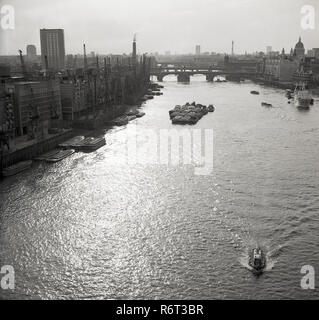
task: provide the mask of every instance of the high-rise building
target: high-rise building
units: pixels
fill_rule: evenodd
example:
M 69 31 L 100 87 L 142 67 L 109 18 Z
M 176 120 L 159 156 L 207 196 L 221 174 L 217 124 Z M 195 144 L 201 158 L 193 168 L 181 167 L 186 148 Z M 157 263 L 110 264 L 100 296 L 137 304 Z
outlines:
M 42 65 L 46 70 L 46 63 L 48 68 L 56 71 L 65 69 L 65 47 L 64 34 L 64 30 L 60 29 L 40 29 L 41 50 L 42 60 Z M 45 61 L 47 57 L 47 62 Z
M 201 46 L 200 45 L 196 45 L 195 51 L 196 53 L 196 55 L 200 55 L 201 53 Z
M 27 53 L 27 60 L 31 62 L 34 62 L 36 60 L 37 56 L 37 50 L 35 45 L 28 45 L 26 49 Z

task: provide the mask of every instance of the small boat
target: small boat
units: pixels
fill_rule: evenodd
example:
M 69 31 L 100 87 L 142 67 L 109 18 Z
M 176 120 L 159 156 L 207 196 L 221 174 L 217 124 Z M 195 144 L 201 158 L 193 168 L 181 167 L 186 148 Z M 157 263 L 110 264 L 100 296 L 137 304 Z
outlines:
M 125 115 L 130 116 L 135 116 L 140 112 L 137 110 L 131 110 L 125 113 L 127 114 Z
M 78 143 L 84 140 L 86 138 L 83 136 L 77 136 L 67 141 L 60 144 L 59 145 L 60 148 L 67 149 L 72 148 L 73 145 Z
M 215 111 L 215 107 L 213 105 L 209 105 L 208 108 L 209 113 L 210 112 L 214 112 Z
M 53 163 L 61 161 L 66 158 L 70 156 L 75 153 L 75 150 L 71 149 L 67 149 L 69 150 L 61 150 L 53 156 L 44 160 L 47 162 Z
M 74 146 L 75 149 L 83 151 L 88 152 L 94 151 L 100 148 L 106 144 L 106 141 L 104 137 L 99 138 L 89 137 L 87 138 L 75 145 Z
M 145 116 L 145 113 L 143 112 L 139 112 L 136 116 L 137 118 L 141 118 Z
M 122 126 L 127 125 L 129 121 L 127 116 L 123 116 L 123 117 L 116 118 L 116 119 L 112 121 L 112 124 L 116 126 Z
M 266 267 L 266 256 L 264 252 L 263 252 L 261 248 L 257 247 L 258 248 L 253 249 L 251 253 L 250 252 L 249 265 L 254 269 L 252 270 L 258 273 L 262 273 L 262 272 Z
M 155 98 L 154 97 L 154 96 L 149 94 L 145 94 L 147 95 L 143 96 L 141 100 L 144 101 L 150 100 Z
M 311 102 L 313 99 L 311 96 L 310 92 L 306 89 L 306 87 L 304 83 L 299 83 L 301 84 L 297 84 L 295 89 L 294 96 L 294 100 L 295 104 L 298 109 L 304 109 L 308 110 L 310 108 Z
M 267 102 L 262 102 L 262 104 L 261 105 L 265 107 L 273 107 L 272 104 L 266 103 Z
M 42 155 L 35 158 L 34 160 L 37 161 L 45 161 L 50 158 L 54 157 L 56 154 L 60 152 L 60 150 L 59 149 L 55 149 L 53 150 L 52 150 Z
M 3 177 L 8 177 L 13 176 L 30 168 L 32 164 L 32 162 L 33 161 L 30 160 L 26 161 L 20 162 L 16 164 L 3 169 L 3 173 L 2 171 Z
M 261 94 L 257 91 L 251 91 L 250 93 L 254 95 L 258 95 Z
M 133 116 L 128 116 L 128 120 L 129 122 L 134 120 L 138 117 L 135 115 L 131 115 Z

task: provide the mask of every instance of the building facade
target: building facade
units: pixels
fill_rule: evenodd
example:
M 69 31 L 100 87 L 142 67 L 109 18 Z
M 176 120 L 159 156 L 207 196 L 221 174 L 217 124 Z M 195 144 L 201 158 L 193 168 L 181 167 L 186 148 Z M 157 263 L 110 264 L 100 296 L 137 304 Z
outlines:
M 56 80 L 46 80 L 44 81 L 8 82 L 6 85 L 5 89 L 8 94 L 12 95 L 14 107 L 14 125 L 17 135 L 30 135 L 32 134 L 38 137 L 48 134 L 48 129 L 55 127 L 58 120 L 62 118 L 60 83 Z
M 42 66 L 46 70 L 46 63 L 49 69 L 56 71 L 65 70 L 65 49 L 64 30 L 60 29 L 40 29 L 41 50 Z
M 286 82 L 291 82 L 295 73 L 298 69 L 299 65 L 298 61 L 287 56 L 277 55 L 279 56 L 273 57 L 267 57 L 265 60 L 264 75 L 268 80 L 272 80 Z
M 14 110 L 13 101 L 9 95 L 6 95 L 0 91 L 0 134 L 8 134 L 13 135 L 11 134 L 15 131 Z
M 61 99 L 63 120 L 74 120 L 78 118 L 85 113 L 88 107 L 88 98 L 87 100 L 88 92 L 88 87 L 87 83 L 79 79 L 75 82 L 71 81 L 66 81 L 61 84 Z

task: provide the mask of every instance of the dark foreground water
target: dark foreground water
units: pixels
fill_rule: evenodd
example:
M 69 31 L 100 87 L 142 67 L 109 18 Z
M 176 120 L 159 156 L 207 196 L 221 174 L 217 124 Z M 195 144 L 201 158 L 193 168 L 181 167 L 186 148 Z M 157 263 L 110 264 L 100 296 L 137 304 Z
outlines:
M 167 77 L 163 96 L 144 105 L 145 117 L 131 123 L 128 127 L 137 126 L 138 130 L 172 128 L 167 111 L 177 104 L 194 101 L 205 104 L 214 103 L 217 111 L 204 117 L 194 128 L 214 128 L 214 172 L 207 176 L 195 176 L 193 166 L 140 165 L 121 162 L 121 138 L 129 128 L 117 128 L 106 133 L 107 146 L 91 154 L 78 153 L 63 162 L 53 165 L 35 164 L 31 170 L 20 175 L 0 182 L 0 265 L 13 265 L 16 273 L 16 286 L 14 292 L 0 291 L 0 298 L 45 299 L 143 299 L 147 298 L 168 299 L 238 299 L 318 298 L 318 291 L 303 291 L 300 286 L 302 265 L 312 265 L 319 272 L 319 148 L 319 101 L 307 112 L 300 112 L 292 105 L 288 105 L 283 91 L 247 83 L 206 83 L 202 77 L 193 77 L 190 85 L 178 84 L 175 77 Z M 258 243 L 268 251 L 268 271 L 258 278 L 247 269 L 247 250 Z M 270 110 L 260 106 L 262 101 L 270 102 L 276 107 Z M 254 88 L 261 92 L 260 96 L 249 95 Z M 319 286 L 319 273 L 315 284 Z

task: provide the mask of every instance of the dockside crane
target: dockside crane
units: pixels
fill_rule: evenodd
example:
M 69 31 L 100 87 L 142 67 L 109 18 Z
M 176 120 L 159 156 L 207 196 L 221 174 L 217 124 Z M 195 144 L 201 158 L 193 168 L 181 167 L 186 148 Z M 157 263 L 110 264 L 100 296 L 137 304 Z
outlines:
M 21 66 L 23 75 L 23 77 L 27 79 L 28 76 L 26 66 L 24 61 L 23 54 L 22 50 L 19 50 L 19 54 Z

